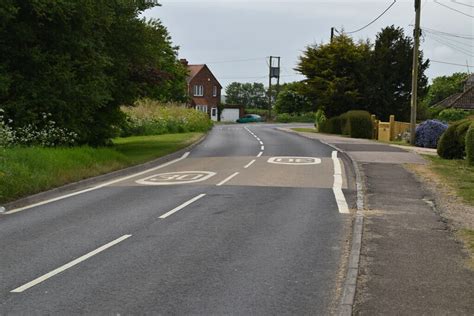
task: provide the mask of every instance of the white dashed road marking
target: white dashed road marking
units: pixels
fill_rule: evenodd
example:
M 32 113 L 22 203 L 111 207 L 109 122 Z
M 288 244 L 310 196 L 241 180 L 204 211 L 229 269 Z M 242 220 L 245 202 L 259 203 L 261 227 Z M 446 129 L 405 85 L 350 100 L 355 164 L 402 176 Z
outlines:
M 168 212 L 164 214 L 159 217 L 160 219 L 164 219 L 177 212 L 181 210 L 187 206 L 191 204 L 205 196 L 207 195 L 205 194 L 201 194 L 184 203 L 175 208 Z
M 217 186 L 221 186 L 232 179 L 233 178 L 239 174 L 239 172 L 235 172 L 235 173 L 231 175 L 219 183 L 218 182 Z
M 93 256 L 119 243 L 132 236 L 133 235 L 125 235 L 121 237 L 100 247 L 95 250 L 72 261 L 42 276 L 11 291 L 11 292 L 16 293 L 20 293 L 58 274 L 78 264 L 83 261 L 84 261 Z
M 249 168 L 253 163 L 255 163 L 256 160 L 255 159 L 251 161 L 245 166 L 244 167 L 245 169 Z

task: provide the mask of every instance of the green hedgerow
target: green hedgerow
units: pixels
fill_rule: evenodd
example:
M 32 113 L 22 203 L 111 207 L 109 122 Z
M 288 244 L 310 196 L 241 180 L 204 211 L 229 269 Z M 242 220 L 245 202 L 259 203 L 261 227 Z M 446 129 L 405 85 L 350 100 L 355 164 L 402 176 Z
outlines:
M 469 164 L 474 166 L 474 123 L 471 123 L 470 127 L 467 132 L 466 134 L 465 141 L 466 145 L 465 147 L 467 160 Z

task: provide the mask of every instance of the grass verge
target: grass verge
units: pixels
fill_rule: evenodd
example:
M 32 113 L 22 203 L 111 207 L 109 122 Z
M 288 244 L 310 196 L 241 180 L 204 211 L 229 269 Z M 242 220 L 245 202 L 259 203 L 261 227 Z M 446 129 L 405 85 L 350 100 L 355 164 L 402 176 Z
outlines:
M 293 130 L 297 132 L 306 132 L 317 133 L 317 130 L 314 128 L 290 128 Z
M 424 156 L 431 161 L 431 169 L 442 177 L 447 183 L 450 186 L 456 191 L 457 195 L 461 197 L 463 201 L 472 206 L 474 206 L 474 166 L 469 166 L 465 160 L 446 160 L 436 156 Z
M 84 147 L 64 148 L 16 148 L 0 149 L 0 203 L 6 203 L 25 196 L 40 192 L 72 182 L 106 173 L 155 159 L 186 147 L 201 137 L 203 133 L 181 133 L 150 136 L 143 136 L 114 139 L 114 146 L 99 148 Z

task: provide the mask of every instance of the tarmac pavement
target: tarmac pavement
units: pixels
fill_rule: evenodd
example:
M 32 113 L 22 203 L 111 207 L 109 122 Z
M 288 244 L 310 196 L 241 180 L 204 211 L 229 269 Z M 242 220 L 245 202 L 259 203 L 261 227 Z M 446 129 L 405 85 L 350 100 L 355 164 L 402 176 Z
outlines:
M 365 187 L 365 197 L 364 224 L 356 294 L 352 312 L 357 315 L 474 315 L 474 272 L 466 267 L 467 256 L 443 219 L 434 210 L 434 198 L 423 186 L 403 165 L 414 163 L 425 164 L 425 160 L 412 149 L 386 145 L 367 140 L 346 138 L 341 136 L 312 133 L 299 133 L 303 136 L 323 142 L 344 150 L 358 164 Z

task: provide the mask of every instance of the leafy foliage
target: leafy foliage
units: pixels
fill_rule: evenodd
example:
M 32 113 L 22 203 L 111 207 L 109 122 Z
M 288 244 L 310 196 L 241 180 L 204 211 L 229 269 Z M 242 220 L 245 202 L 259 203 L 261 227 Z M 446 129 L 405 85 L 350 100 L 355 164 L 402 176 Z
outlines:
M 448 97 L 453 94 L 458 93 L 463 91 L 464 82 L 468 76 L 468 73 L 454 73 L 449 76 L 441 76 L 434 78 L 431 85 L 429 86 L 427 94 L 424 101 L 428 106 L 432 106 Z
M 262 83 L 245 83 L 233 82 L 226 87 L 226 104 L 232 104 L 243 105 L 244 107 L 264 109 L 268 107 L 267 94 L 266 89 Z
M 323 108 L 328 116 L 330 117 L 339 115 L 349 110 L 357 108 L 363 99 L 363 93 L 367 64 L 370 54 L 370 46 L 366 43 L 360 42 L 355 44 L 350 36 L 341 35 L 334 38 L 333 42 L 329 44 L 317 44 L 307 47 L 300 59 L 299 63 L 296 70 L 306 76 L 305 95 L 319 108 Z
M 130 104 L 140 96 L 148 96 L 164 100 L 185 98 L 185 70 L 177 60 L 177 48 L 171 46 L 171 40 L 165 27 L 157 20 L 146 21 L 138 16 L 146 9 L 155 5 L 150 1 L 32 0 L 22 1 L 6 0 L 0 3 L 0 84 L 0 100 L 7 119 L 13 119 L 13 128 L 22 128 L 29 124 L 38 125 L 41 120 L 41 113 L 51 113 L 52 119 L 59 128 L 66 128 L 78 134 L 78 142 L 98 145 L 107 143 L 113 135 L 114 127 L 124 119 L 119 108 L 121 104 Z
M 448 125 L 444 123 L 437 120 L 428 120 L 423 122 L 416 127 L 415 134 L 415 145 L 419 147 L 432 148 L 437 148 L 438 141 L 443 133 L 445 132 L 448 127 Z
M 469 128 L 466 135 L 465 139 L 466 147 L 465 146 L 467 160 L 470 165 L 474 166 L 474 123 L 472 123 Z
M 298 82 L 294 82 L 283 85 L 281 91 L 278 93 L 275 104 L 275 111 L 278 113 L 285 113 L 296 114 L 308 112 L 312 112 L 313 108 L 312 104 L 306 96 L 301 93 L 301 86 L 302 84 Z
M 439 156 L 445 159 L 463 159 L 465 155 L 465 149 L 466 133 L 473 121 L 469 119 L 465 119 L 457 122 L 449 126 L 447 130 L 443 134 L 439 140 L 437 148 L 437 152 Z
M 318 109 L 318 110 L 315 114 L 315 127 L 317 131 L 320 131 L 322 125 L 326 122 L 327 118 L 323 110 L 322 109 Z
M 337 134 L 341 134 L 348 135 L 353 138 L 372 138 L 373 130 L 373 124 L 371 116 L 369 112 L 358 110 L 349 111 L 339 116 L 333 117 L 327 120 L 321 124 L 320 131 L 326 133 Z
M 379 118 L 383 120 L 388 120 L 389 116 L 393 114 L 400 120 L 404 121 L 408 121 L 410 117 L 411 86 L 412 72 L 413 40 L 409 37 L 405 36 L 403 29 L 392 25 L 383 29 L 377 34 L 374 48 L 368 61 L 369 63 L 365 93 L 367 100 L 367 109 Z M 418 97 L 420 100 L 426 93 L 426 89 L 428 81 L 424 73 L 429 65 L 429 61 L 423 62 L 423 53 L 420 52 L 419 60 Z
M 306 113 L 298 114 L 285 113 L 281 113 L 276 116 L 276 120 L 277 122 L 286 123 L 292 122 L 307 123 L 311 122 L 311 123 L 315 121 L 314 113 L 310 112 Z
M 467 117 L 469 114 L 468 112 L 463 110 L 457 109 L 443 109 L 438 115 L 438 120 L 445 122 L 452 122 L 461 120 Z
M 147 99 L 136 101 L 135 107 L 123 107 L 122 110 L 127 117 L 126 123 L 122 125 L 120 136 L 162 135 L 160 134 L 175 133 L 198 132 L 205 132 L 212 128 L 212 123 L 207 114 L 193 109 L 186 108 L 177 104 L 163 104 Z

